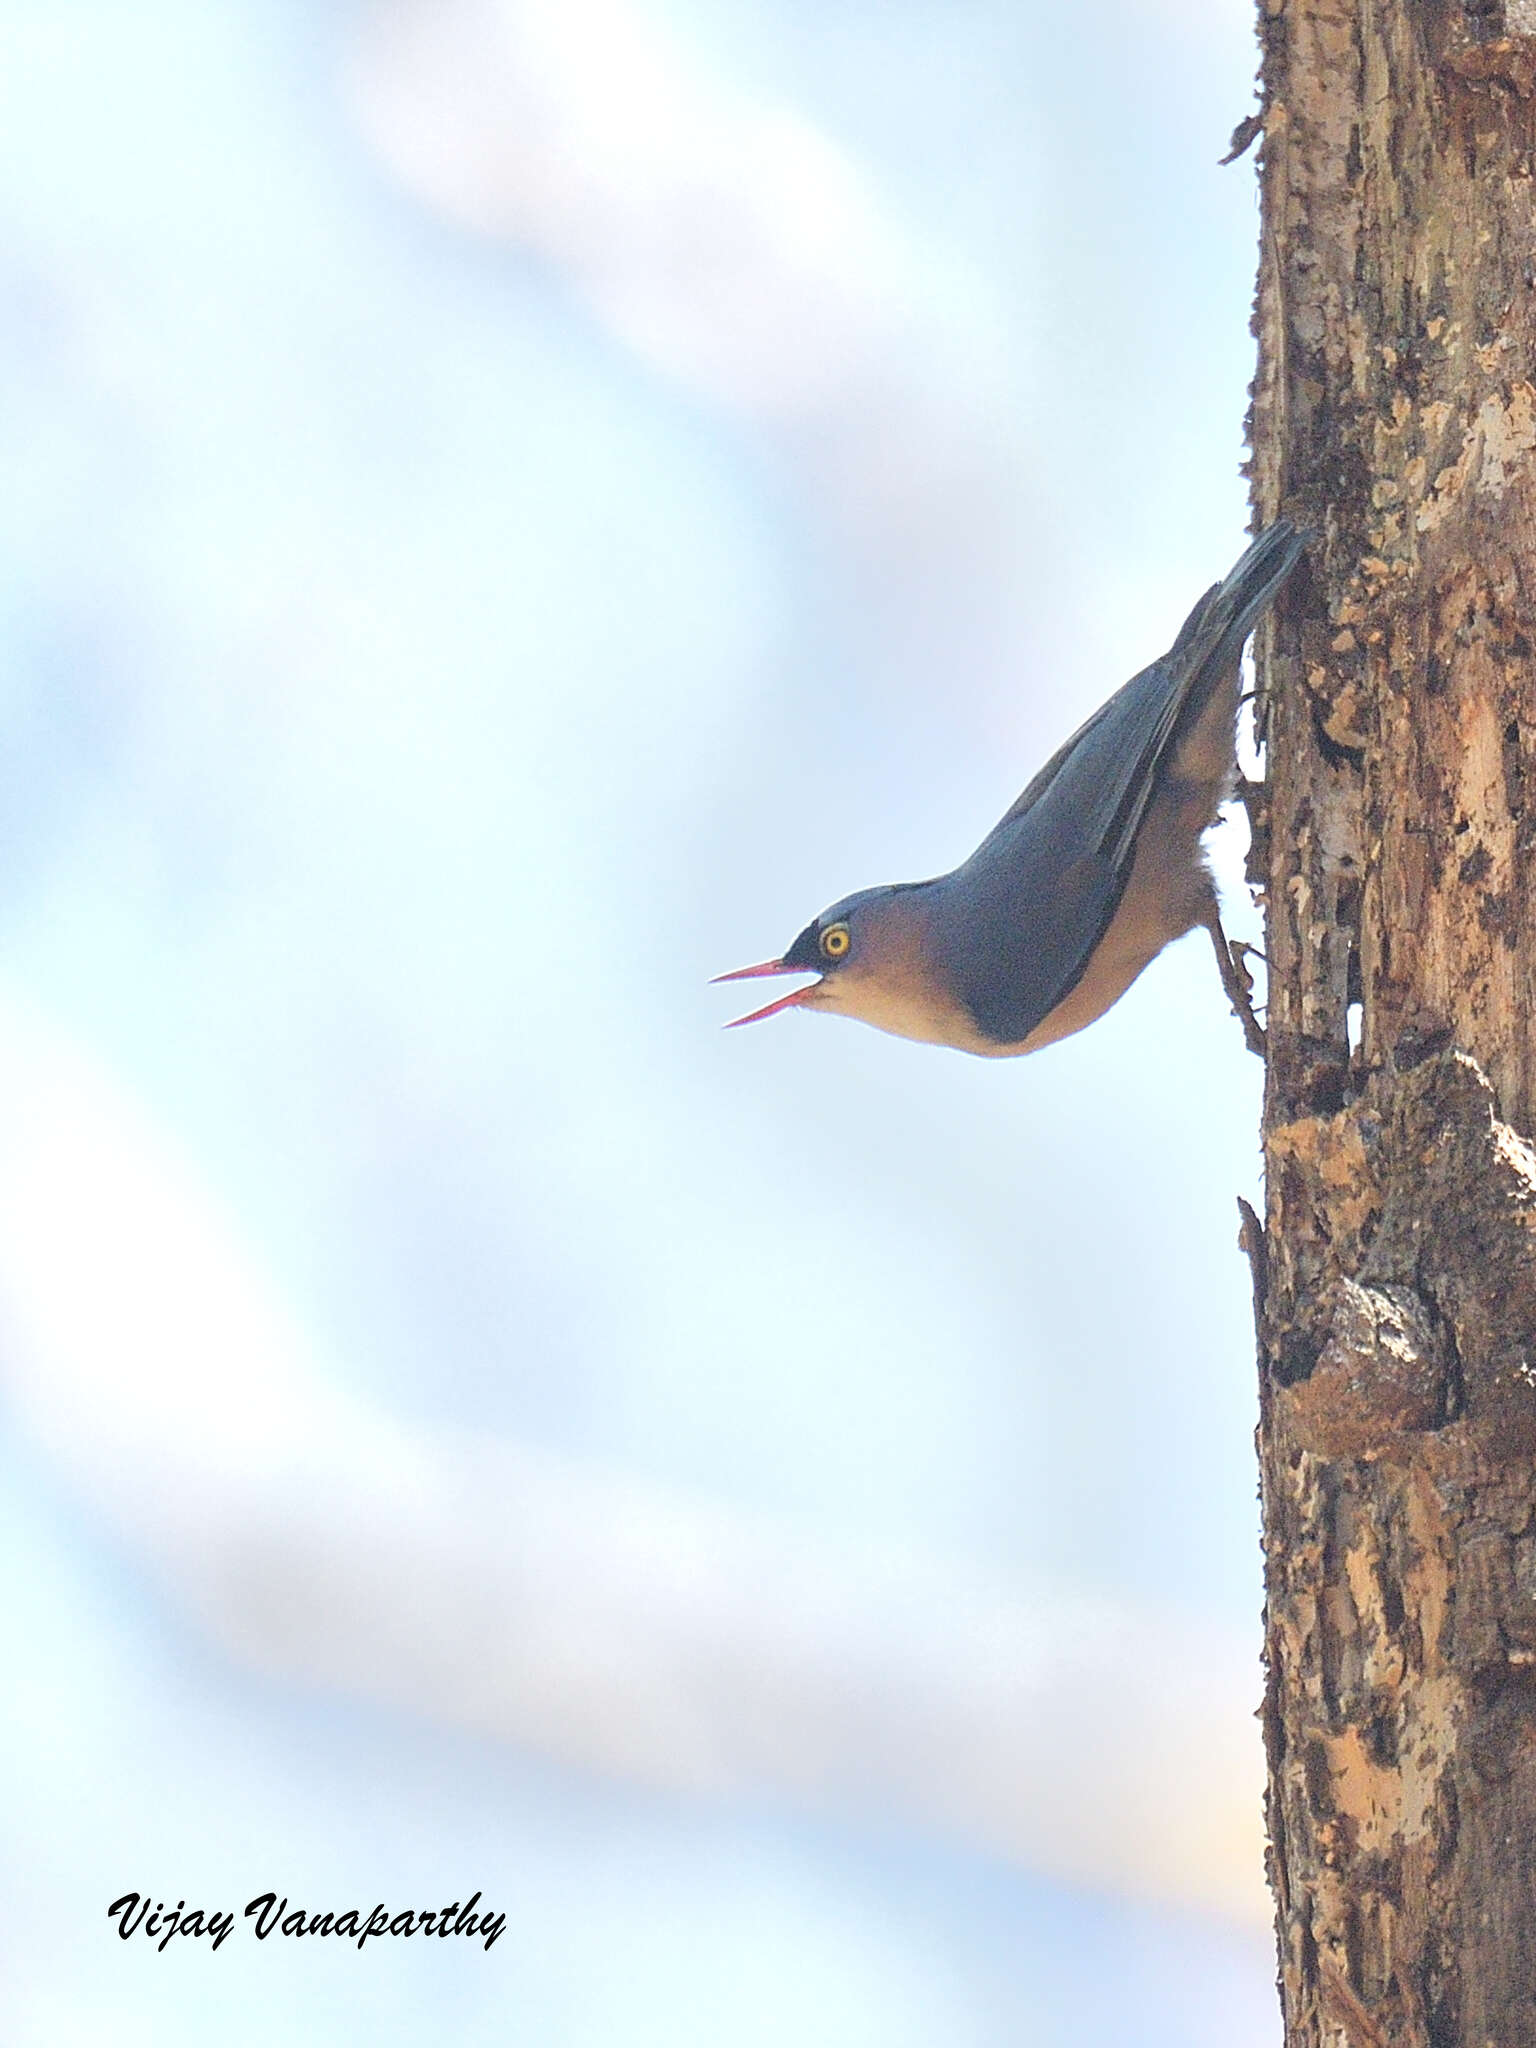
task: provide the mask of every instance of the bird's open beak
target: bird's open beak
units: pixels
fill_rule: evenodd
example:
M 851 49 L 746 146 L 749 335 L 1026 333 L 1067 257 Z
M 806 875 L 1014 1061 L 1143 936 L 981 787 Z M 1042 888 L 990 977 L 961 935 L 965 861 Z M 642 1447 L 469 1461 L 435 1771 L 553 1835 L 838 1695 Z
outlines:
M 732 1020 L 723 1028 L 733 1028 L 761 1020 L 802 1002 L 820 983 L 819 979 L 804 987 L 799 988 L 741 1017 Z M 712 978 L 712 984 L 803 971 L 799 969 L 787 967 L 781 959 L 777 959 L 740 969 Z

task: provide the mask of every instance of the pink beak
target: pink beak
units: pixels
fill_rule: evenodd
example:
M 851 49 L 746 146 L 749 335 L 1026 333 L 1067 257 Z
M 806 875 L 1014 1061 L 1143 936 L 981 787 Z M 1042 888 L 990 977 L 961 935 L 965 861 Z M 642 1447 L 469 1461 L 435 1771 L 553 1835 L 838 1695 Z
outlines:
M 778 998 L 760 1008 L 729 1022 L 724 1028 L 733 1028 L 761 1020 L 800 1003 L 819 985 L 819 980 Z M 713 977 L 711 984 L 803 971 L 786 967 L 782 960 L 776 959 Z

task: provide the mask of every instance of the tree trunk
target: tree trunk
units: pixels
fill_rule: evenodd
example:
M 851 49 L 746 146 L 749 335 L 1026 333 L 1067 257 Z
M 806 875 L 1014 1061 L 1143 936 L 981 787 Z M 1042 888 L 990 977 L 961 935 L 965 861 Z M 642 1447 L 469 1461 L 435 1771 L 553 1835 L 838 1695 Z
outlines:
M 1536 2048 L 1536 1155 L 1536 467 L 1536 0 L 1261 0 L 1266 104 L 1253 479 L 1262 518 L 1286 512 L 1319 536 L 1264 637 L 1269 825 L 1254 844 L 1268 904 L 1267 1221 L 1257 1257 L 1267 1607 L 1269 1814 L 1287 2043 L 1404 2048 Z

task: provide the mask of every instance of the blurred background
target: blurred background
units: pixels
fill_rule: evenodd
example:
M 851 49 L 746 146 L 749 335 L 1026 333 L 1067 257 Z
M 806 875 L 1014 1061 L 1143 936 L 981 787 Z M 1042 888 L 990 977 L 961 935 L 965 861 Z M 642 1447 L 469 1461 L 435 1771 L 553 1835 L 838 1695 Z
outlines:
M 1197 933 L 1091 1032 L 1025 1062 L 984 1063 L 804 1015 L 722 1035 L 741 1003 L 706 977 L 778 951 L 822 905 L 865 883 L 933 874 L 965 855 L 1065 732 L 1151 657 L 1244 544 L 1241 450 L 1257 219 L 1251 165 L 1216 161 L 1253 101 L 1249 9 L 1177 0 L 396 0 L 0 0 L 0 1294 L 3 1841 L 0 2030 L 12 2045 L 523 2042 L 534 2048 L 1238 2047 L 1278 2041 L 1259 1826 L 1259 1577 L 1248 1288 L 1232 1198 L 1254 1187 L 1259 1081 Z M 482 1899 L 509 1917 L 500 1943 L 175 1942 L 118 1941 L 105 1908 L 125 1891 L 226 1910 L 269 1888 L 314 1912 Z

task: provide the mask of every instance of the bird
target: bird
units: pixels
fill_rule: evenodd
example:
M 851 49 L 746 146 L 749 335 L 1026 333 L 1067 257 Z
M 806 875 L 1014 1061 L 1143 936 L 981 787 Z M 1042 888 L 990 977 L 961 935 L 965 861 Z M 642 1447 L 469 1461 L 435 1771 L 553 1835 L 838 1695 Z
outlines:
M 806 925 L 780 957 L 714 977 L 721 982 L 809 971 L 820 978 L 730 1022 L 732 1029 L 794 1008 L 851 1017 L 898 1036 L 991 1058 L 1029 1054 L 1075 1033 L 1104 1015 L 1167 944 L 1200 926 L 1210 933 L 1222 982 L 1251 1050 L 1264 1056 L 1265 1035 L 1253 1011 L 1242 951 L 1227 941 L 1202 838 L 1235 787 L 1240 657 L 1249 634 L 1298 564 L 1312 536 L 1281 517 L 1256 537 L 1226 577 L 1200 597 L 1168 652 L 1126 683 L 1056 751 L 966 861 L 929 880 L 871 887 L 840 899 Z

